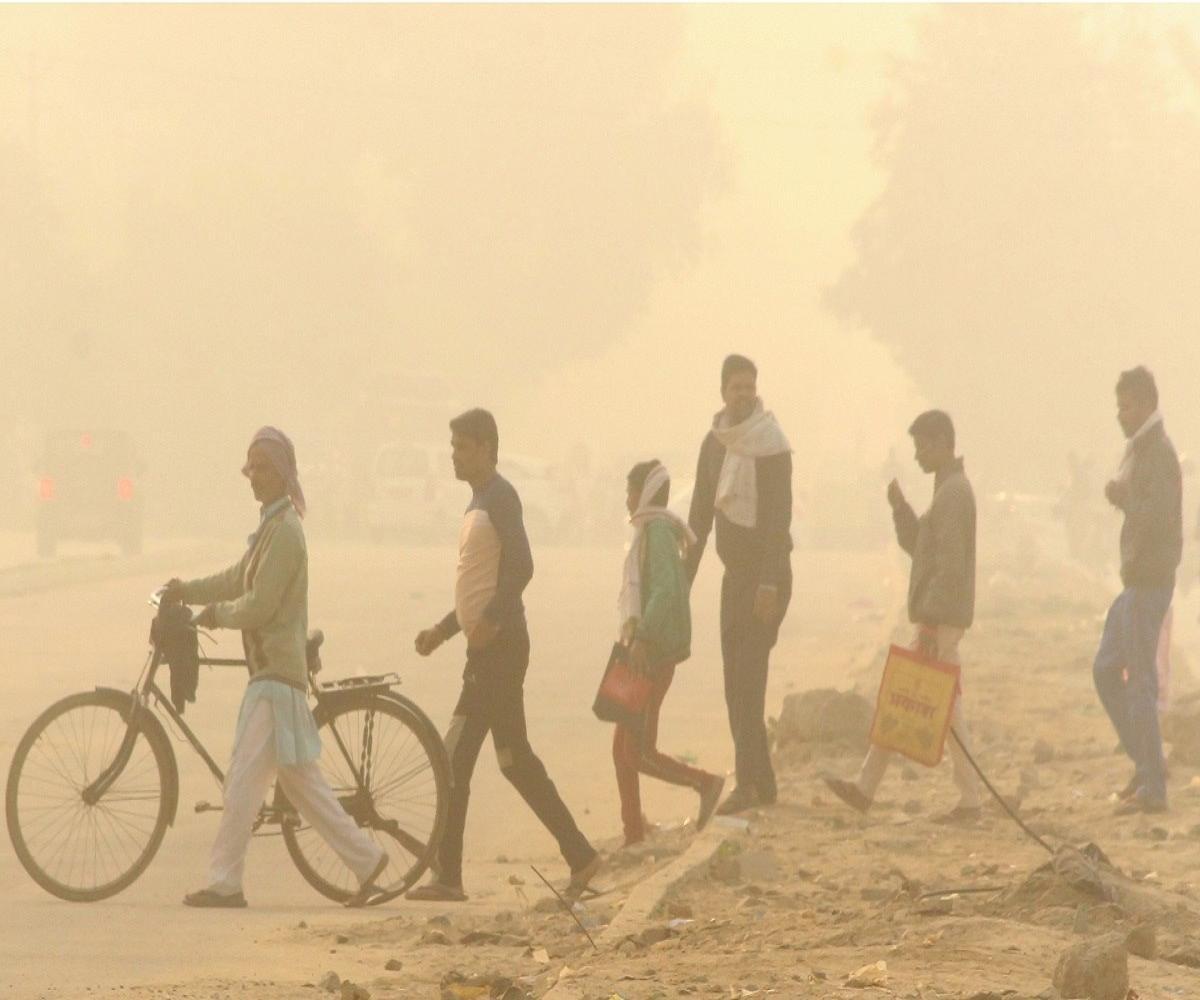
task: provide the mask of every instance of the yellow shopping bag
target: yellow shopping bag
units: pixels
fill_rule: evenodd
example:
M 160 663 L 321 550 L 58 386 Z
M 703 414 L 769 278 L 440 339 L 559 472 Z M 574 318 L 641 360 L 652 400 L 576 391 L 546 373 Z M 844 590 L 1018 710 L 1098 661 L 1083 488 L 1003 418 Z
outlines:
M 941 760 L 958 690 L 960 671 L 958 666 L 937 661 L 912 650 L 892 645 L 883 672 L 870 736 L 871 742 L 884 749 L 897 752 L 919 763 L 929 766 L 937 765 Z

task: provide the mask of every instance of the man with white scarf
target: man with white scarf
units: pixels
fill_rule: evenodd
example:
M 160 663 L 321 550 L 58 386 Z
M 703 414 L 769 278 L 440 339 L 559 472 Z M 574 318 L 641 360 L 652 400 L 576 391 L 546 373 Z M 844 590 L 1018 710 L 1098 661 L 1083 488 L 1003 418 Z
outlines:
M 730 354 L 723 363 L 721 377 L 722 407 L 701 447 L 688 522 L 696 537 L 687 560 L 689 581 L 695 577 L 710 531 L 716 526 L 716 549 L 725 569 L 721 592 L 721 640 L 727 710 L 735 747 L 736 787 L 716 811 L 725 815 L 776 802 L 777 791 L 765 724 L 765 701 L 769 661 L 792 591 L 790 522 L 792 509 L 791 448 L 774 415 L 765 409 L 757 394 L 757 368 L 749 358 Z
M 1182 553 L 1182 483 L 1180 463 L 1164 428 L 1155 380 L 1147 368 L 1139 367 L 1121 373 L 1116 388 L 1118 421 L 1128 441 L 1117 476 L 1106 485 L 1106 498 L 1125 515 L 1120 538 L 1122 591 L 1108 612 L 1093 671 L 1097 691 L 1124 748 L 1136 766 L 1134 774 L 1121 793 L 1117 814 L 1160 813 L 1167 809 L 1166 776 L 1158 714 L 1157 653 L 1163 622 L 1172 602 L 1176 572 Z

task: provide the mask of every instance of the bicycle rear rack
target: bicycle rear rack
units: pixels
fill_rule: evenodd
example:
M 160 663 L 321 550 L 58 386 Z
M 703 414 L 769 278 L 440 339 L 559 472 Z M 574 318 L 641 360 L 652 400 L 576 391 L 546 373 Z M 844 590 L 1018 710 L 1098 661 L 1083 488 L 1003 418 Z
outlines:
M 395 671 L 380 675 L 358 676 L 323 682 L 316 685 L 318 691 L 322 693 L 330 693 L 350 691 L 363 691 L 380 690 L 393 687 L 400 683 L 400 677 Z

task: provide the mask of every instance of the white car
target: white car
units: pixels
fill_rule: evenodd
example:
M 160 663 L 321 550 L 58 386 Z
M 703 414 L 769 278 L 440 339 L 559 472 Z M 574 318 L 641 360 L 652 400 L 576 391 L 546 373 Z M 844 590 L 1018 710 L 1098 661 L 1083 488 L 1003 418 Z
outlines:
M 519 454 L 501 453 L 498 470 L 515 488 L 521 500 L 526 531 L 532 542 L 556 541 L 561 531 L 567 506 L 564 486 L 555 475 L 552 464 L 543 460 Z
M 450 452 L 446 446 L 396 442 L 381 447 L 373 463 L 367 513 L 367 527 L 373 540 L 450 541 L 457 537 L 458 526 L 470 498 L 469 487 L 455 480 Z M 535 542 L 555 541 L 567 509 L 562 484 L 554 477 L 551 463 L 527 456 L 502 453 L 497 471 L 512 483 L 521 498 L 527 534 Z
M 454 478 L 449 449 L 441 446 L 397 442 L 382 446 L 375 456 L 371 474 L 371 488 L 367 506 L 367 526 L 373 540 L 399 539 L 408 541 L 454 540 L 458 525 L 469 498 L 462 484 Z

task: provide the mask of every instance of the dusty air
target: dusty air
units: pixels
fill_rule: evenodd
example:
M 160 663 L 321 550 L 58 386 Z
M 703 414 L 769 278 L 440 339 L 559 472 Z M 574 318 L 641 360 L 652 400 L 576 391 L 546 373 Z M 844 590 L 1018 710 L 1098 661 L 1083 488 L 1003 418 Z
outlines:
M 1200 12 L 1189 6 L 941 5 L 156 5 L 0 6 L 0 651 L 0 761 L 6 785 L 0 844 L 0 996 L 8 1000 L 634 1000 L 877 997 L 937 1000 L 1184 1000 L 1200 996 L 1200 675 L 1199 337 Z

